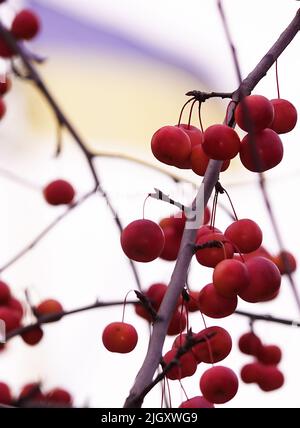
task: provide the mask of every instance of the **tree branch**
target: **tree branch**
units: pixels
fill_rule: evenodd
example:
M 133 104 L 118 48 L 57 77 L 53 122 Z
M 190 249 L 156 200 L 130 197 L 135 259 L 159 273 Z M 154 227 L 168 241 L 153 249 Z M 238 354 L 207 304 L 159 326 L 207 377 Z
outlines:
M 143 401 L 142 392 L 152 381 L 155 371 L 158 366 L 162 353 L 162 349 L 171 317 L 176 305 L 177 300 L 184 286 L 186 279 L 188 270 L 193 254 L 193 247 L 195 240 L 197 228 L 201 225 L 199 218 L 198 221 L 194 221 L 192 227 L 189 220 L 187 220 L 178 256 L 168 289 L 158 311 L 158 317 L 163 320 L 154 323 L 153 330 L 146 357 L 136 377 L 135 382 L 123 407 L 141 407 Z M 293 39 L 300 28 L 300 8 L 293 20 L 273 46 L 267 53 L 234 93 L 232 98 L 235 103 L 231 103 L 227 117 L 227 125 L 234 126 L 234 114 L 235 105 L 244 94 L 250 94 L 259 81 L 265 76 L 267 72 L 276 60 Z M 218 180 L 222 163 L 221 161 L 211 160 L 208 165 L 204 178 L 194 202 L 193 206 L 197 209 L 205 207 Z

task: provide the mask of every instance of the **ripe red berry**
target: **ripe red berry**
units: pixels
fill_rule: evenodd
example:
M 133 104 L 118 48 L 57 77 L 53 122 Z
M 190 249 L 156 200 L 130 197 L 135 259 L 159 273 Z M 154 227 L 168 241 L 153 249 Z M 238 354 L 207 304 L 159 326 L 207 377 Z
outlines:
M 238 379 L 235 373 L 230 369 L 226 367 L 220 366 L 215 366 L 205 371 L 200 380 L 200 389 L 204 397 L 210 402 L 217 404 L 221 404 L 230 401 L 236 394 L 238 390 Z
M 174 217 L 164 218 L 158 223 L 162 229 L 164 234 L 165 242 L 163 250 L 160 256 L 163 260 L 173 261 L 177 259 L 183 232 L 185 226 L 186 218 L 184 214 L 179 217 Z
M 226 160 L 234 158 L 238 154 L 240 147 L 240 140 L 238 134 L 230 127 L 226 125 L 213 125 L 206 129 L 204 133 L 202 147 L 204 152 L 209 158 L 217 160 Z
M 63 311 L 63 308 L 61 304 L 57 300 L 53 299 L 49 299 L 42 301 L 35 309 L 36 315 L 38 316 L 42 316 L 59 313 Z M 63 317 L 59 316 L 54 320 L 57 321 Z
M 277 367 L 271 366 L 267 366 L 261 365 L 259 378 L 257 383 L 262 390 L 266 392 L 272 391 L 278 389 L 283 386 L 284 382 L 284 377 L 282 373 Z
M 11 297 L 10 289 L 9 288 L 7 284 L 2 281 L 0 281 L 0 303 L 1 305 L 5 304 L 6 305 L 10 299 Z
M 241 220 L 234 221 L 226 230 L 224 234 L 227 239 L 234 244 L 237 248 L 235 252 L 248 253 L 257 250 L 260 246 L 262 242 L 263 237 L 262 232 L 259 226 L 253 221 L 249 219 L 239 219 Z
M 40 20 L 36 13 L 28 9 L 24 9 L 17 14 L 14 19 L 12 24 L 11 31 L 14 37 L 18 39 L 22 39 L 29 40 L 35 37 L 38 33 L 40 29 Z
M 34 329 L 24 332 L 21 336 L 24 342 L 29 345 L 33 346 L 39 343 L 41 340 L 43 336 L 43 330 L 39 327 L 34 328 Z
M 256 132 L 264 129 L 270 127 L 274 117 L 274 111 L 272 103 L 268 99 L 263 96 L 257 95 L 251 95 L 245 97 L 238 105 L 235 111 L 235 120 L 239 127 L 245 131 L 250 132 Z
M 266 365 L 277 365 L 281 361 L 282 355 L 281 349 L 278 346 L 274 345 L 263 345 L 260 349 L 257 355 L 258 360 L 262 363 Z
M 31 383 L 24 385 L 19 395 L 19 400 L 38 401 L 44 401 L 45 397 L 41 390 L 40 385 L 39 383 Z
M 198 262 L 202 265 L 209 267 L 214 267 L 221 261 L 227 258 L 228 259 L 232 258 L 234 252 L 232 244 L 228 242 L 227 238 L 223 234 L 219 233 L 209 233 L 202 235 L 198 236 L 197 241 L 197 245 L 202 245 L 210 242 L 215 241 L 222 243 L 224 245 L 218 246 L 212 245 L 206 248 L 199 249 L 196 253 L 196 258 Z
M 248 269 L 249 277 L 249 283 L 247 287 L 238 294 L 244 300 L 248 302 L 253 303 L 263 301 L 272 297 L 275 293 L 279 291 L 281 282 L 281 276 L 279 271 L 276 265 L 271 261 L 263 257 L 254 257 L 249 260 L 245 262 Z
M 276 133 L 281 134 L 290 132 L 295 126 L 297 122 L 297 111 L 293 104 L 286 100 L 282 99 L 272 99 L 271 102 L 273 106 L 274 110 L 274 118 L 270 126 Z
M 20 320 L 21 320 L 24 314 L 24 311 L 23 306 L 21 302 L 15 298 L 11 297 L 6 304 L 6 307 L 10 309 L 16 313 Z
M 243 382 L 248 384 L 251 383 L 257 383 L 260 377 L 260 372 L 261 364 L 257 363 L 250 363 L 242 367 L 240 375 Z
M 232 341 L 231 337 L 227 331 L 221 327 L 213 326 L 205 329 L 194 335 L 194 339 L 206 338 L 205 342 L 201 342 L 193 347 L 192 350 L 197 362 L 214 363 L 218 362 L 226 358 L 229 354 L 232 348 Z M 213 335 L 210 337 L 211 333 Z
M 6 105 L 3 99 L 0 96 L 0 121 L 3 118 L 6 112 Z
M 195 312 L 199 311 L 199 306 L 198 301 L 199 295 L 199 291 L 197 291 L 189 290 L 188 294 L 189 296 L 189 300 L 186 302 L 185 303 L 186 309 L 187 307 L 188 312 Z
M 178 364 L 174 365 L 171 369 L 167 371 L 166 376 L 168 379 L 175 380 L 180 379 L 191 376 L 196 372 L 197 368 L 197 363 L 192 353 L 191 352 L 187 352 L 179 358 Z M 164 355 L 163 360 L 166 365 L 175 359 L 177 353 L 177 349 L 173 348 Z
M 286 251 L 282 251 L 276 256 L 272 258 L 273 261 L 276 265 L 280 271 L 281 274 L 287 274 L 291 273 L 295 271 L 297 267 L 297 263 L 295 257 L 290 252 Z
M 182 404 L 178 407 L 181 408 L 214 408 L 214 405 L 201 396 L 197 396 L 180 403 Z
M 262 343 L 259 337 L 254 334 L 255 333 L 249 332 L 244 334 L 240 337 L 240 338 L 238 343 L 240 351 L 245 354 L 250 355 L 257 356 L 260 351 L 262 347 Z
M 5 80 L 4 81 L 0 81 L 0 95 L 2 96 L 6 94 L 11 88 L 12 84 L 11 79 L 7 76 L 5 76 Z
M 214 268 L 213 277 L 213 283 L 218 293 L 225 297 L 232 297 L 236 296 L 239 292 L 246 288 L 249 283 L 249 277 L 247 268 L 245 264 L 237 260 L 232 259 L 228 260 L 224 260 L 217 264 L 218 265 Z
M 132 325 L 122 322 L 113 322 L 106 326 L 103 332 L 102 336 L 102 340 L 104 345 L 110 352 L 123 353 L 128 353 L 132 351 L 136 346 L 138 340 L 138 336 L 136 330 Z
M 280 163 L 283 157 L 283 145 L 278 135 L 272 129 L 265 129 L 256 133 L 251 137 L 249 133 L 244 137 L 241 143 L 240 156 L 241 161 L 245 168 L 253 172 L 263 172 L 273 168 Z
M 151 143 L 151 148 L 154 156 L 160 161 L 166 164 L 176 166 L 180 165 L 184 165 L 189 159 L 191 152 L 191 142 L 189 137 L 184 130 L 177 126 L 165 126 L 156 131 L 152 138 Z
M 57 206 L 58 205 L 63 205 L 72 203 L 75 196 L 75 191 L 72 185 L 68 182 L 64 180 L 59 179 L 52 182 L 45 187 L 43 191 L 44 197 L 47 202 L 51 205 Z
M 72 401 L 73 401 L 72 397 L 69 392 L 61 388 L 54 388 L 46 394 L 46 401 L 47 401 L 54 404 L 59 404 L 68 406 L 72 405 Z
M 199 144 L 199 145 L 192 147 L 191 155 L 190 159 L 191 163 L 191 167 L 194 172 L 195 173 L 200 176 L 204 176 L 210 159 L 204 152 L 202 144 Z M 221 172 L 227 170 L 230 164 L 230 160 L 229 159 L 224 161 L 222 165 Z
M 180 333 L 175 339 L 172 345 L 172 349 L 177 349 L 181 347 L 185 344 L 188 337 L 194 337 L 195 335 L 196 334 L 192 333 L 188 335 L 187 333 Z
M 189 136 L 191 144 L 191 149 L 196 146 L 202 144 L 203 137 L 203 133 L 196 127 L 191 125 L 185 124 L 181 124 L 180 123 L 179 128 L 183 129 L 185 133 Z M 192 167 L 191 162 L 191 158 L 189 157 L 185 162 L 181 162 L 178 166 L 180 168 L 186 169 L 190 169 Z
M 215 233 L 222 234 L 221 230 L 213 226 L 204 225 L 199 228 L 197 232 L 197 239 L 205 235 L 212 234 L 210 233 Z
M 180 310 L 175 310 L 171 319 L 170 323 L 168 327 L 167 334 L 171 336 L 176 335 L 180 333 L 185 329 L 187 321 L 186 319 L 186 315 Z
M 6 329 L 6 333 L 16 329 L 20 327 L 20 318 L 19 314 L 15 311 L 5 306 L 0 306 L 0 320 L 3 320 L 5 324 Z
M 235 310 L 237 306 L 238 301 L 236 296 L 229 298 L 224 297 L 218 293 L 213 284 L 208 284 L 200 291 L 198 300 L 199 304 L 199 308 L 202 313 L 212 318 L 221 318 L 226 317 L 232 314 Z
M 10 389 L 6 383 L 0 382 L 0 403 L 3 404 L 8 405 L 12 404 L 12 395 Z
M 167 285 L 162 283 L 156 283 L 151 285 L 145 293 L 152 305 L 155 310 L 158 310 L 162 301 L 167 290 Z
M 122 232 L 121 237 L 121 245 L 124 252 L 130 259 L 140 262 L 150 262 L 159 257 L 163 250 L 165 242 L 164 234 L 160 226 L 149 220 L 142 219 L 131 222 Z

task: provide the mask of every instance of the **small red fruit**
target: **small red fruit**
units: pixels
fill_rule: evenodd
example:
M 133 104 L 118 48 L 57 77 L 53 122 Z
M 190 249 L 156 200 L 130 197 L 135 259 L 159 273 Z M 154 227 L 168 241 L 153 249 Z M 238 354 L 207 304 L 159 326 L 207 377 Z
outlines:
M 3 320 L 5 324 L 6 329 L 6 333 L 16 329 L 20 327 L 20 318 L 19 314 L 15 311 L 5 306 L 1 306 L 0 309 L 0 320 Z
M 219 233 L 208 233 L 200 236 L 198 235 L 197 241 L 197 245 L 202 245 L 214 241 L 222 243 L 221 247 L 212 245 L 206 248 L 200 249 L 196 252 L 196 258 L 198 262 L 202 265 L 209 267 L 214 267 L 221 261 L 225 259 L 232 259 L 234 252 L 232 244 L 228 242 L 227 238 L 223 234 Z
M 12 395 L 10 389 L 6 383 L 0 382 L 0 402 L 1 404 L 10 405 L 12 402 Z
M 191 142 L 189 137 L 185 131 L 177 126 L 165 126 L 156 131 L 152 138 L 151 143 L 151 148 L 154 156 L 160 161 L 166 164 L 176 166 L 180 165 L 184 165 L 189 159 L 191 152 Z
M 266 365 L 277 365 L 281 361 L 282 355 L 281 349 L 278 346 L 274 345 L 265 345 L 260 348 L 260 349 L 257 355 L 258 360 L 262 363 Z
M 128 353 L 132 351 L 136 346 L 138 340 L 138 336 L 136 330 L 132 325 L 122 322 L 113 322 L 106 326 L 103 332 L 102 336 L 102 340 L 104 345 L 110 352 L 123 353 Z
M 63 311 L 63 308 L 61 304 L 57 300 L 53 299 L 48 299 L 43 301 L 35 308 L 36 315 L 38 316 L 42 316 L 59 313 Z M 60 320 L 63 316 L 59 316 L 54 320 L 56 321 Z
M 1 305 L 5 304 L 6 305 L 10 299 L 11 297 L 11 295 L 10 290 L 8 285 L 2 281 L 0 281 L 0 303 Z
M 282 99 L 272 99 L 271 102 L 273 106 L 274 110 L 274 118 L 270 126 L 276 133 L 281 134 L 290 132 L 295 126 L 297 122 L 297 111 L 293 104 L 286 100 Z
M 167 371 L 166 376 L 168 379 L 175 380 L 180 379 L 191 376 L 196 372 L 197 368 L 197 363 L 192 353 L 191 352 L 187 352 L 180 357 L 177 365 L 174 365 L 171 369 Z M 173 348 L 164 355 L 163 360 L 166 365 L 175 359 L 177 353 L 177 349 Z
M 263 96 L 257 95 L 251 95 L 245 97 L 238 105 L 235 111 L 235 120 L 239 127 L 245 131 L 250 132 L 256 132 L 264 129 L 270 127 L 271 124 L 274 118 L 274 109 L 272 103 L 268 99 Z
M 205 397 L 199 396 L 197 396 L 182 402 L 179 408 L 214 408 L 215 406 L 204 398 Z
M 2 96 L 6 94 L 6 93 L 10 91 L 12 84 L 11 79 L 7 76 L 5 76 L 5 80 L 4 81 L 0 81 L 0 95 Z
M 218 293 L 225 297 L 229 297 L 228 298 L 236 296 L 239 292 L 246 288 L 249 283 L 249 277 L 247 268 L 245 264 L 237 260 L 231 259 L 229 260 L 224 260 L 217 264 L 218 265 L 214 268 L 213 277 L 213 283 Z
M 71 405 L 73 400 L 72 397 L 69 392 L 61 388 L 54 388 L 46 394 L 46 401 L 52 403 L 70 406 Z
M 121 245 L 124 252 L 130 259 L 140 262 L 150 262 L 159 257 L 163 250 L 165 242 L 164 234 L 160 226 L 149 220 L 142 219 L 131 222 L 122 232 L 121 237 Z
M 278 389 L 283 386 L 284 382 L 284 377 L 282 373 L 277 367 L 271 366 L 267 366 L 261 365 L 260 371 L 260 375 L 257 383 L 262 390 L 266 392 L 272 391 Z
M 236 394 L 238 390 L 238 379 L 235 373 L 230 369 L 226 367 L 220 366 L 215 366 L 205 371 L 200 380 L 200 389 L 204 397 L 210 402 L 217 404 L 222 404 L 231 400 Z
M 257 356 L 259 353 L 262 347 L 262 343 L 259 337 L 254 334 L 254 333 L 250 332 L 244 334 L 240 337 L 238 345 L 241 352 L 245 354 L 250 355 Z
M 202 313 L 212 318 L 221 318 L 226 317 L 232 314 L 235 310 L 237 306 L 238 300 L 236 296 L 229 298 L 224 297 L 218 293 L 216 289 L 213 284 L 208 284 L 200 291 L 198 300 L 199 304 L 199 308 Z
M 189 300 L 186 302 L 185 303 L 186 309 L 187 307 L 188 312 L 195 312 L 199 311 L 199 306 L 198 301 L 199 295 L 199 291 L 197 291 L 189 290 L 188 294 L 189 296 Z
M 187 321 L 186 319 L 186 315 L 180 310 L 175 310 L 175 311 L 171 319 L 170 323 L 168 327 L 167 334 L 173 336 L 171 335 L 176 335 L 180 333 L 185 329 Z
M 273 168 L 282 161 L 284 149 L 280 138 L 272 129 L 265 129 L 252 135 L 248 134 L 244 137 L 241 143 L 240 156 L 241 161 L 245 168 L 253 172 L 263 172 Z
M 253 221 L 249 219 L 239 219 L 241 220 L 234 221 L 226 230 L 224 234 L 226 238 L 236 246 L 235 252 L 249 253 L 258 249 L 261 245 L 263 237 L 262 232 L 258 224 Z
M 45 398 L 42 392 L 41 393 L 40 384 L 38 383 L 32 383 L 24 385 L 19 395 L 19 400 L 45 401 L 44 400 Z
M 22 333 L 22 338 L 25 343 L 29 345 L 33 346 L 39 343 L 41 340 L 43 336 L 43 330 L 39 327 L 37 327 L 33 329 L 26 332 Z
M 191 149 L 194 147 L 202 144 L 203 137 L 203 133 L 196 127 L 191 125 L 185 124 L 181 124 L 180 123 L 179 128 L 183 129 L 185 133 L 189 136 L 191 144 Z M 176 165 L 180 168 L 186 169 L 190 169 L 192 167 L 191 163 L 191 159 L 190 157 L 187 161 L 183 162 L 182 161 L 180 165 Z
M 195 173 L 200 176 L 204 176 L 210 159 L 204 152 L 202 144 L 199 144 L 199 145 L 192 147 L 190 162 L 191 162 L 191 167 L 194 172 Z M 224 161 L 222 165 L 221 172 L 227 170 L 230 164 L 230 160 L 229 159 Z
M 24 314 L 24 311 L 23 306 L 21 302 L 15 298 L 11 297 L 7 303 L 6 302 L 6 307 L 12 310 L 16 313 L 20 320 L 21 320 Z
M 11 31 L 14 37 L 18 39 L 22 39 L 29 40 L 35 37 L 38 33 L 40 29 L 40 20 L 36 13 L 28 9 L 24 9 L 17 14 L 14 19 L 12 24 Z
M 213 125 L 207 128 L 204 133 L 202 147 L 204 152 L 209 158 L 217 160 L 226 160 L 234 158 L 238 154 L 240 147 L 240 140 L 238 134 L 230 127 L 226 125 L 221 125 Z
M 49 204 L 54 206 L 61 205 L 69 204 L 73 202 L 75 195 L 75 191 L 72 185 L 68 182 L 64 180 L 60 179 L 52 182 L 45 187 L 43 191 L 44 197 Z
M 276 256 L 272 258 L 273 261 L 276 265 L 280 271 L 281 274 L 288 274 L 292 273 L 296 270 L 297 266 L 297 263 L 295 257 L 290 252 L 286 251 L 282 251 Z
M 206 338 L 205 342 L 202 342 L 196 345 L 191 349 L 198 363 L 200 362 L 211 363 L 215 363 L 220 361 L 226 358 L 229 354 L 232 348 L 232 341 L 231 337 L 227 331 L 221 327 L 215 326 L 204 329 L 195 335 L 194 334 L 194 339 Z M 209 334 L 213 334 L 211 338 Z
M 261 364 L 257 363 L 250 363 L 242 367 L 240 375 L 243 382 L 248 384 L 251 383 L 257 383 L 260 377 L 260 374 Z

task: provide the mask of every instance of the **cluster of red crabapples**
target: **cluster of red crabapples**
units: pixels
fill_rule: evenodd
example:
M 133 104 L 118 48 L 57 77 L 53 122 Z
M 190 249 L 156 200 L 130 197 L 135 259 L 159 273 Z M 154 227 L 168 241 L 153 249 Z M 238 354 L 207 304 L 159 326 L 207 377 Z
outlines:
M 68 407 L 72 406 L 73 399 L 70 393 L 64 389 L 60 388 L 54 388 L 48 391 L 42 391 L 40 383 L 32 383 L 24 385 L 19 394 L 17 398 L 14 398 L 12 393 L 9 387 L 6 383 L 0 382 L 0 403 L 6 405 L 11 405 L 17 407 L 26 407 L 28 404 L 30 407 L 34 407 L 34 405 L 40 405 L 52 407 Z
M 12 296 L 9 286 L 4 282 L 0 280 L 0 318 L 5 324 L 6 334 L 18 329 L 22 327 L 24 318 L 26 314 L 25 308 L 19 300 Z M 63 311 L 63 307 L 57 300 L 51 299 L 45 299 L 36 306 L 32 308 L 32 310 L 35 321 L 42 317 L 59 313 Z M 38 344 L 41 340 L 43 336 L 43 331 L 40 325 L 33 328 L 31 328 L 22 332 L 21 337 L 26 344 L 33 346 Z M 0 349 L 1 350 L 5 349 L 5 345 L 1 344 Z M 53 321 L 61 319 L 56 317 Z
M 247 333 L 242 335 L 239 340 L 239 348 L 242 353 L 256 357 L 256 361 L 245 365 L 241 371 L 241 379 L 246 383 L 256 383 L 263 391 L 267 392 L 279 389 L 284 383 L 284 376 L 277 366 L 280 363 L 282 355 L 281 350 L 277 345 L 264 345 L 258 336 L 252 332 Z

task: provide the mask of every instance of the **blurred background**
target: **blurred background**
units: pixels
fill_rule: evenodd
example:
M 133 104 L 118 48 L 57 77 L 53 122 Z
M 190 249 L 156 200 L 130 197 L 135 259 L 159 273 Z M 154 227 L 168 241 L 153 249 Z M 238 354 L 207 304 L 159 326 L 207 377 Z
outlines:
M 96 152 L 130 155 L 159 166 L 150 151 L 151 136 L 161 125 L 176 124 L 187 90 L 232 91 L 238 86 L 233 64 L 215 2 L 184 1 L 106 0 L 34 0 L 25 2 L 9 0 L 0 10 L 0 17 L 8 22 L 21 5 L 31 7 L 40 15 L 43 25 L 41 34 L 28 48 L 47 59 L 40 70 L 51 90 L 89 146 Z M 85 159 L 67 134 L 63 134 L 63 150 L 59 158 L 55 158 L 57 126 L 52 112 L 32 84 L 14 79 L 12 92 L 6 97 L 7 113 L 0 125 L 0 234 L 1 240 L 0 265 L 4 264 L 65 209 L 48 207 L 42 196 L 41 188 L 54 178 L 65 178 L 74 184 L 79 197 L 92 188 L 92 181 Z M 126 308 L 126 321 L 134 323 L 140 336 L 137 348 L 128 355 L 111 354 L 102 346 L 101 335 L 105 324 L 122 319 L 122 307 L 96 310 L 68 317 L 56 324 L 46 326 L 44 340 L 33 349 L 17 338 L 10 342 L 7 351 L 0 354 L 0 380 L 8 382 L 16 394 L 24 383 L 41 380 L 47 389 L 60 385 L 74 394 L 76 406 L 121 407 L 147 351 L 148 326 L 142 319 L 137 319 L 132 308 Z M 107 300 L 123 300 L 127 292 L 137 287 L 126 259 L 120 248 L 118 231 L 105 202 L 95 195 L 67 216 L 33 250 L 3 273 L 2 279 L 10 284 L 16 296 L 24 299 L 24 290 L 29 288 L 34 302 L 50 297 L 60 300 L 66 309 L 92 303 L 96 298 Z M 224 6 L 244 77 L 255 66 L 294 16 L 298 6 L 295 0 L 254 0 L 247 2 L 224 0 Z M 191 186 L 177 185 L 165 175 L 133 162 L 116 158 L 98 157 L 97 166 L 103 184 L 124 224 L 142 216 L 142 206 L 147 193 L 157 187 L 174 197 L 179 194 L 189 200 L 195 192 Z M 284 387 L 272 393 L 262 393 L 257 386 L 240 384 L 239 394 L 225 407 L 299 407 L 299 386 L 300 329 L 258 322 L 254 328 L 266 344 L 278 344 L 283 350 L 282 369 L 286 379 Z M 300 129 L 298 125 L 293 132 L 283 136 L 285 155 L 281 164 L 273 171 L 267 173 L 267 185 L 287 249 L 300 257 L 298 228 L 299 142 Z M 255 219 L 264 230 L 264 245 L 275 255 L 278 249 L 257 183 L 257 177 L 242 168 L 239 160 L 235 160 L 228 171 L 222 175 L 222 183 L 230 193 L 239 216 Z M 300 109 L 299 91 L 300 39 L 296 38 L 278 61 L 281 95 Z M 283 280 L 280 296 L 271 303 L 253 305 L 240 301 L 239 308 L 255 312 L 300 319 L 288 282 Z M 228 329 L 234 340 L 234 349 L 224 363 L 239 373 L 241 366 L 251 360 L 237 350 L 237 338 L 249 329 L 248 320 L 234 315 L 217 321 L 207 318 L 208 325 L 220 325 Z M 144 289 L 154 282 L 168 282 L 174 263 L 157 260 L 150 264 L 138 265 Z M 203 107 L 204 126 L 223 121 L 226 106 L 224 102 L 208 101 Z M 254 91 L 270 98 L 277 98 L 275 72 L 273 68 Z M 211 280 L 211 270 L 192 265 L 191 287 L 198 290 Z M 146 217 L 157 221 L 172 211 L 166 204 L 152 200 L 146 204 Z M 190 398 L 199 394 L 198 378 L 208 366 L 203 363 L 195 376 L 182 381 Z M 146 397 L 145 406 L 159 408 L 161 391 L 158 386 Z M 176 408 L 184 398 L 178 382 L 171 382 L 172 404 Z M 218 209 L 216 226 L 222 229 L 231 222 L 228 216 Z M 204 328 L 200 315 L 191 315 L 191 325 L 195 331 Z M 11 179 L 11 171 L 33 184 L 25 186 Z M 200 177 L 179 170 L 180 175 L 200 184 Z M 169 350 L 172 339 L 168 339 L 164 349 Z M 7 65 L 2 61 L 1 70 Z

